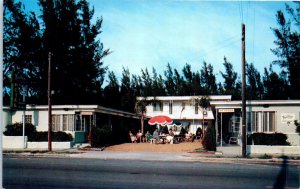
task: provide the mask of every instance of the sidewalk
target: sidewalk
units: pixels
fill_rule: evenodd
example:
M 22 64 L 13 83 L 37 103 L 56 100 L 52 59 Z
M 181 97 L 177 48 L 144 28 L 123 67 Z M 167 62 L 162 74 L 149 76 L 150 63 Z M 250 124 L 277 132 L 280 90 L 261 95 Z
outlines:
M 84 150 L 71 149 L 69 150 L 64 150 L 48 152 L 46 151 L 17 151 L 4 152 L 3 155 L 5 157 L 24 158 L 29 157 L 39 157 L 62 158 L 86 158 L 90 159 L 115 160 L 131 160 L 154 161 L 161 161 L 184 162 L 203 162 L 226 163 L 261 164 L 281 164 L 283 159 L 279 158 L 264 159 L 254 158 L 228 157 L 224 156 L 219 152 L 213 153 L 200 153 L 178 152 L 130 152 L 102 151 L 99 149 L 92 149 L 88 151 Z M 287 161 L 292 165 L 300 165 L 300 158 L 292 159 L 291 158 Z

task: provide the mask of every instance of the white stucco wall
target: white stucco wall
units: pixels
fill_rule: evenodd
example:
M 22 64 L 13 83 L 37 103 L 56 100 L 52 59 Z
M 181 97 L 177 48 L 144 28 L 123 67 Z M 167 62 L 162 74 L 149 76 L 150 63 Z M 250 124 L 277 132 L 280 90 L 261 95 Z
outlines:
M 275 112 L 276 114 L 276 121 L 275 132 L 279 133 L 283 133 L 287 135 L 288 136 L 288 140 L 287 140 L 292 146 L 300 145 L 300 136 L 296 132 L 296 127 L 294 123 L 294 120 L 300 120 L 300 106 L 286 105 L 279 105 L 281 106 L 275 105 L 271 105 L 268 107 L 256 106 L 250 107 L 252 108 L 247 108 L 247 111 L 251 110 L 252 111 L 258 111 Z M 285 117 L 287 118 L 282 118 Z
M 25 141 L 23 136 L 2 136 L 3 142 L 3 149 L 23 149 L 24 147 L 24 140 L 25 142 L 25 146 L 26 148 L 27 136 L 25 136 Z
M 172 114 L 170 114 L 169 109 L 169 102 L 171 101 L 162 101 L 163 105 L 163 110 L 161 111 L 154 111 L 153 106 L 151 104 L 146 107 L 146 115 L 152 117 L 158 115 L 164 115 L 168 116 L 173 119 L 179 120 L 180 119 L 189 119 L 187 120 L 196 119 L 202 119 L 203 117 L 203 115 L 200 107 L 199 106 L 198 113 L 197 115 L 195 112 L 195 108 L 190 101 L 173 101 L 172 104 Z M 210 110 L 206 112 L 209 113 L 203 118 L 207 119 L 214 119 L 212 112 Z M 183 102 L 185 103 L 185 107 L 182 106 Z
M 300 114 L 300 106 L 292 106 L 290 105 L 286 106 L 282 106 L 270 105 L 269 107 L 265 107 L 259 106 L 261 107 L 254 106 L 250 108 L 248 106 L 247 111 L 255 111 L 276 112 L 276 132 L 278 132 L 288 134 L 294 134 L 295 132 L 296 127 L 294 124 L 294 120 L 300 120 L 299 116 Z M 282 115 L 283 117 L 285 115 L 289 115 L 293 117 L 290 121 L 289 125 L 287 122 L 287 121 L 282 119 Z
M 247 152 L 251 154 L 252 155 L 258 155 L 269 154 L 286 155 L 299 155 L 300 153 L 300 146 L 274 146 L 256 145 L 247 145 Z
M 27 144 L 27 148 L 30 149 L 48 149 L 48 142 L 28 142 Z M 51 147 L 52 145 L 52 149 L 69 149 L 73 146 L 71 146 L 71 142 L 52 142 Z
M 201 127 L 202 129 L 202 123 L 203 115 L 200 107 L 199 106 L 198 113 L 197 115 L 195 112 L 195 108 L 191 101 L 192 100 L 186 100 L 184 101 L 178 100 L 174 101 L 166 100 L 159 100 L 162 102 L 163 106 L 163 110 L 161 111 L 154 111 L 152 103 L 146 107 L 146 116 L 151 117 L 159 115 L 164 115 L 168 116 L 174 120 L 177 120 L 183 124 L 181 125 L 186 125 L 190 124 L 190 126 L 188 132 L 193 133 L 191 134 L 196 134 L 196 132 L 197 128 Z M 204 118 L 206 120 L 213 120 L 214 118 L 212 111 L 209 108 Z M 169 107 L 169 103 L 172 102 L 172 112 L 170 115 Z M 183 102 L 185 104 L 183 109 Z
M 25 115 L 31 115 L 32 117 L 32 123 L 35 127 L 36 126 L 37 131 L 47 131 L 48 129 L 48 111 L 46 110 L 26 110 L 25 113 Z M 18 112 L 13 112 L 10 121 L 11 123 L 22 122 L 23 112 L 24 111 L 16 111 Z M 75 114 L 75 111 L 54 110 L 53 110 L 52 113 L 52 115 L 73 114 Z M 6 117 L 10 117 L 8 113 L 6 116 Z M 8 120 L 7 118 L 6 120 Z
M 3 117 L 1 121 L 2 121 L 2 128 L 3 126 L 2 131 L 5 131 L 6 126 L 9 124 L 11 124 L 11 116 L 9 111 L 5 110 L 4 110 L 2 114 Z

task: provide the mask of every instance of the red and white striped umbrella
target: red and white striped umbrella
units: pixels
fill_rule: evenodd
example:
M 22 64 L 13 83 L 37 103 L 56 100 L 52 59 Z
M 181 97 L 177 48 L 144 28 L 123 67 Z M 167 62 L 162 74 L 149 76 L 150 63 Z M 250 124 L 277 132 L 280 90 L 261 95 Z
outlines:
M 159 116 L 155 116 L 151 118 L 150 119 L 148 122 L 150 125 L 165 125 L 172 124 L 173 121 L 170 117 L 162 115 L 157 115 Z

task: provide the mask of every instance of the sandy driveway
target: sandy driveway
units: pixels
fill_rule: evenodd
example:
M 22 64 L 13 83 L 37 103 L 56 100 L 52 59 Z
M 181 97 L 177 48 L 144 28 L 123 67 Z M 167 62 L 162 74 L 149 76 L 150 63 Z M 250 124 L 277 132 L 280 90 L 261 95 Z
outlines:
M 137 151 L 146 152 L 191 152 L 196 149 L 202 148 L 201 142 L 199 141 L 196 141 L 192 142 L 184 142 L 177 144 L 161 144 L 141 143 L 125 143 L 123 144 L 110 146 L 105 148 L 105 151 L 116 151 L 135 152 L 139 152 Z

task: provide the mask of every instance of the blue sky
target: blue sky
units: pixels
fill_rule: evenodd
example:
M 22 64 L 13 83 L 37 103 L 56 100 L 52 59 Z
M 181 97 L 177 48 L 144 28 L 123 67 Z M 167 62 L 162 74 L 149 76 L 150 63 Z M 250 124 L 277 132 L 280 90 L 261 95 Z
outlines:
M 201 70 L 203 60 L 213 65 L 215 74 L 220 82 L 220 71 L 224 71 L 223 62 L 223 57 L 226 56 L 228 61 L 232 63 L 236 72 L 241 73 L 241 24 L 243 21 L 246 25 L 246 60 L 253 63 L 258 70 L 263 74 L 264 67 L 268 67 L 271 62 L 276 59 L 270 50 L 274 45 L 275 36 L 269 27 L 277 27 L 275 15 L 277 10 L 285 10 L 285 2 L 281 1 L 209 1 L 159 0 L 89 0 L 91 6 L 95 8 L 95 18 L 102 16 L 104 21 L 102 31 L 100 38 L 106 48 L 110 48 L 112 52 L 104 61 L 110 70 L 114 71 L 118 78 L 121 79 L 122 67 L 128 68 L 131 74 L 140 74 L 141 69 L 147 68 L 151 73 L 153 66 L 162 76 L 168 62 L 174 68 L 180 71 L 186 63 L 191 65 L 193 71 Z M 27 10 L 37 6 L 32 6 L 33 0 L 23 0 Z

